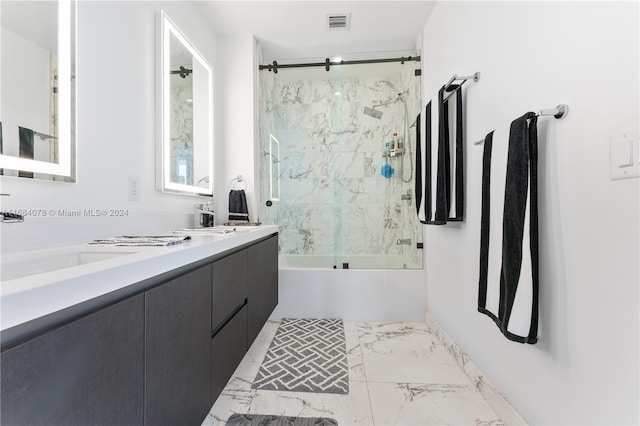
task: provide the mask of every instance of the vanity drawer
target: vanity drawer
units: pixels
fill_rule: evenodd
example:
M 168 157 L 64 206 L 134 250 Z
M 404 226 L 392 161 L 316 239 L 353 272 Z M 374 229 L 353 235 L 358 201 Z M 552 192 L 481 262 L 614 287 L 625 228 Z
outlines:
M 212 342 L 212 404 L 213 404 L 222 391 L 228 381 L 248 350 L 247 333 L 248 308 L 245 304 L 213 337 Z
M 246 249 L 212 263 L 212 331 L 215 331 L 236 309 L 243 304 L 248 295 L 247 274 L 248 265 L 247 260 L 247 251 Z

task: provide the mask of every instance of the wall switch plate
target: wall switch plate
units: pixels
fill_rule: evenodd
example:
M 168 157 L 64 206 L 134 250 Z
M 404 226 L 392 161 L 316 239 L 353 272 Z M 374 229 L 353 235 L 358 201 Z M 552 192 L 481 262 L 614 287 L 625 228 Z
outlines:
M 133 201 L 139 201 L 140 199 L 138 180 L 137 176 L 130 175 L 128 179 L 128 200 Z
M 627 129 L 622 131 L 617 132 L 610 135 L 610 176 L 612 180 L 635 178 L 640 177 L 640 143 L 637 129 Z

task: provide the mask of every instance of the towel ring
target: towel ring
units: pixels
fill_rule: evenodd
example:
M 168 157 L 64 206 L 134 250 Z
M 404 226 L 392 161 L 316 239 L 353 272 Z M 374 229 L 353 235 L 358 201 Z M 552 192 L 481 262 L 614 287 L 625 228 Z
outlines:
M 238 190 L 236 187 L 236 183 L 244 184 L 244 187 L 240 189 L 246 190 L 247 188 L 247 184 L 246 180 L 243 179 L 242 175 L 238 175 L 236 178 L 231 180 L 230 183 L 232 190 Z

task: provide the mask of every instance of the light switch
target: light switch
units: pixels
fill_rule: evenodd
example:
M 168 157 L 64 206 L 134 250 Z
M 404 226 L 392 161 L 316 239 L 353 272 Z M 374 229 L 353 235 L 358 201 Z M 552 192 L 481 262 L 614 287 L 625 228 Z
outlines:
M 610 174 L 612 180 L 635 178 L 640 176 L 640 162 L 638 154 L 640 150 L 638 135 L 638 131 L 634 129 L 626 129 L 610 135 Z
M 631 167 L 633 164 L 633 141 L 627 140 L 622 142 L 618 142 L 615 148 L 616 163 L 618 167 Z

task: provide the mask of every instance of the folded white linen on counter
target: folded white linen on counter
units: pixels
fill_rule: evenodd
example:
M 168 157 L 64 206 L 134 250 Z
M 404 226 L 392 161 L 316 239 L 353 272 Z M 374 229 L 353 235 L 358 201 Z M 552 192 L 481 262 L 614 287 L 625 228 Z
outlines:
M 185 228 L 178 230 L 174 230 L 170 232 L 181 235 L 187 234 L 191 234 L 195 235 L 200 234 L 226 234 L 233 233 L 236 229 L 232 229 L 217 227 L 205 227 L 201 228 Z
M 161 235 L 159 236 L 121 236 L 104 239 L 97 239 L 87 243 L 87 245 L 102 246 L 167 246 L 179 244 L 191 240 L 189 235 L 182 236 L 170 235 Z

